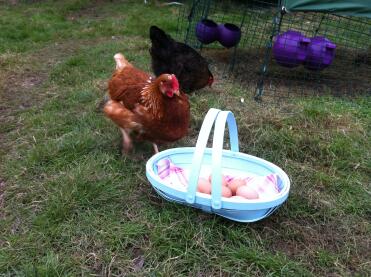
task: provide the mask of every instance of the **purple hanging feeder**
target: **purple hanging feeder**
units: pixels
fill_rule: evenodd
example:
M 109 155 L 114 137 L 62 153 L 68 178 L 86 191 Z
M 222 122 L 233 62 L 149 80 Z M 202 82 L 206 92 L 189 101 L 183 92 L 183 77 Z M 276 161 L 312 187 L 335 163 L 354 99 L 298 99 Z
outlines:
M 318 37 L 313 37 L 307 51 L 307 55 L 306 59 L 304 63 L 304 67 L 310 70 L 321 70 L 329 66 L 332 62 L 335 56 L 336 45 L 326 38 L 321 36 L 316 36 Z
M 307 53 L 307 49 L 310 42 L 310 39 L 305 36 L 299 32 L 290 30 L 277 36 L 274 43 L 273 48 L 273 55 L 277 63 L 283 66 L 291 68 L 300 65 L 306 59 Z
M 218 28 L 219 30 L 219 36 L 218 41 L 219 39 L 220 44 L 227 48 L 230 48 L 236 46 L 239 42 L 241 38 L 241 31 L 239 27 L 233 24 L 229 23 L 224 23 L 226 24 L 219 24 Z
M 196 36 L 199 41 L 204 44 L 208 44 L 213 42 L 217 40 L 218 38 L 218 25 L 213 21 L 208 19 L 204 19 L 197 23 L 196 28 Z

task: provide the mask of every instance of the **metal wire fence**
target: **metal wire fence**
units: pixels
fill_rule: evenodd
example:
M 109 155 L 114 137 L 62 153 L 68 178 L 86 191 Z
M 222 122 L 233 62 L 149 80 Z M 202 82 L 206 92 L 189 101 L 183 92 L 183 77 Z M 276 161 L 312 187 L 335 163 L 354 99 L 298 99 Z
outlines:
M 326 13 L 312 12 L 306 12 L 286 13 L 280 10 L 279 3 L 272 1 L 249 0 L 241 2 L 231 1 L 195 0 L 191 4 L 181 9 L 179 15 L 177 39 L 184 42 L 201 51 L 204 56 L 210 61 L 213 70 L 224 76 L 228 73 L 228 79 L 238 83 L 248 92 L 260 98 L 262 96 L 284 98 L 294 95 L 322 95 L 326 94 L 339 95 L 346 95 L 371 94 L 371 20 L 366 18 L 340 16 Z M 331 64 L 322 70 L 309 70 L 302 65 L 294 67 L 286 67 L 278 64 L 272 50 L 278 35 L 286 33 L 288 31 L 300 32 L 304 36 L 311 38 L 317 36 L 324 37 L 336 45 L 335 56 Z M 217 41 L 207 44 L 201 43 L 196 34 L 197 25 L 202 19 L 207 19 L 219 24 L 227 23 L 235 25 L 241 30 L 241 38 L 236 46 L 227 48 Z

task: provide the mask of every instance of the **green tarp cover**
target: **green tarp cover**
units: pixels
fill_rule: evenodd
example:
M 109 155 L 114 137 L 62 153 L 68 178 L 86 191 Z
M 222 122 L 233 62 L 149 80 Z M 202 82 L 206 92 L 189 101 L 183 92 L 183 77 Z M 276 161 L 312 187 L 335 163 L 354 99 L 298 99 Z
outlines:
M 282 0 L 283 4 L 288 12 L 303 11 L 311 11 L 326 12 L 343 15 L 357 16 L 362 17 L 366 17 L 371 18 L 371 0 L 351 0 L 347 1 L 329 0 Z

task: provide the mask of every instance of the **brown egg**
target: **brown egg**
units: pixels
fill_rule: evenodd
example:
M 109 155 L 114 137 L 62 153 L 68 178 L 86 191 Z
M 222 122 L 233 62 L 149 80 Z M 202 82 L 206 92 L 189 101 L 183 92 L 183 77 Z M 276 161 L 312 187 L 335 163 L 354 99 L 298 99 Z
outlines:
M 227 186 L 231 189 L 233 195 L 236 195 L 237 188 L 241 186 L 246 185 L 246 181 L 242 179 L 238 178 L 236 179 L 235 179 L 229 182 Z
M 202 193 L 211 194 L 211 185 L 209 181 L 207 179 L 203 178 L 199 178 L 198 183 L 197 191 Z
M 228 198 L 232 196 L 232 193 L 230 189 L 226 186 L 223 186 L 222 184 L 222 197 L 224 197 Z
M 259 197 L 258 193 L 253 189 L 248 186 L 244 185 L 239 187 L 238 186 L 236 193 L 237 196 L 241 196 L 247 199 L 258 199 Z
M 222 175 L 222 184 L 223 186 L 227 186 L 227 182 L 225 177 L 226 176 Z M 211 184 L 212 180 L 212 176 L 210 173 L 209 177 L 209 181 Z

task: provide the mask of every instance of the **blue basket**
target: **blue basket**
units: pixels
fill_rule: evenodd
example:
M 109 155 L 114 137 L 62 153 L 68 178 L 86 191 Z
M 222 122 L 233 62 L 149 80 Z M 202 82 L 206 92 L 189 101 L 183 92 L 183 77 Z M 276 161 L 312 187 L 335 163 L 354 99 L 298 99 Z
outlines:
M 146 175 L 155 190 L 164 198 L 170 201 L 194 207 L 209 213 L 213 213 L 238 222 L 252 222 L 260 220 L 272 214 L 288 197 L 290 186 L 290 181 L 286 173 L 279 167 L 267 161 L 257 157 L 239 152 L 237 125 L 232 112 L 228 111 L 223 111 L 211 108 L 208 112 L 203 122 L 197 142 L 196 147 L 187 147 L 170 149 L 157 153 L 149 159 L 146 165 Z M 260 176 L 265 176 L 269 174 L 277 174 L 279 192 L 277 196 L 267 201 L 263 199 L 249 200 L 242 200 L 231 198 L 225 198 L 221 196 L 222 170 L 233 170 L 237 172 L 248 172 Z M 168 186 L 158 175 L 157 170 L 157 162 L 165 158 L 169 158 L 178 166 L 189 169 L 190 171 L 188 188 L 183 190 Z M 212 191 L 211 195 L 197 192 L 197 186 L 201 168 L 202 165 L 209 165 L 212 169 Z M 225 127 L 227 121 L 229 129 L 231 150 L 223 150 L 223 146 Z M 206 148 L 209 135 L 214 123 L 215 124 L 212 148 Z

